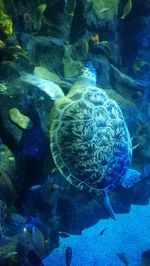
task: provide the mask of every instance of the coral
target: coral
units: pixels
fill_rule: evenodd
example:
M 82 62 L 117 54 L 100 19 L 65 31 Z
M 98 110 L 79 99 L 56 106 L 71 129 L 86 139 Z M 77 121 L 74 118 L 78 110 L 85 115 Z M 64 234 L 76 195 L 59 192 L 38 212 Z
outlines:
M 28 64 L 31 64 L 28 54 L 28 52 L 26 50 L 22 49 L 22 47 L 16 44 L 16 45 L 5 44 L 4 42 L 0 40 L 0 61 L 8 60 L 12 61 L 13 60 L 17 61 L 21 60 Z M 1 92 L 1 87 L 0 90 Z
M 2 0 L 0 0 L 0 12 L 4 12 L 4 1 Z
M 31 32 L 33 27 L 33 20 L 31 14 L 27 11 L 25 11 L 22 15 L 23 19 L 24 27 L 25 32 Z
M 73 56 L 72 57 L 72 59 L 77 60 L 87 60 L 89 53 L 89 44 L 87 40 L 85 39 L 87 38 L 81 38 L 83 39 L 79 39 L 76 43 L 76 44 L 72 46 L 70 51 L 71 52 L 72 49 L 72 55 L 71 53 L 69 54 Z M 66 44 L 65 49 L 67 49 L 67 45 Z
M 119 1 L 117 0 L 101 0 L 103 1 L 96 0 L 92 0 L 93 8 L 95 14 L 98 19 L 101 19 L 107 21 L 112 21 L 115 15 L 116 17 L 118 10 L 118 5 Z
M 0 200 L 1 200 L 11 205 L 15 199 L 16 194 L 15 191 L 14 187 L 12 182 L 5 172 L 0 168 Z
M 1 39 L 0 41 L 0 49 L 2 49 L 6 47 L 6 45 Z
M 26 11 L 23 15 L 23 19 L 24 23 L 30 23 L 31 19 L 32 21 L 31 15 L 27 12 Z
M 28 129 L 32 127 L 32 123 L 30 119 L 26 116 L 20 113 L 20 111 L 16 108 L 11 108 L 9 111 L 9 116 L 10 120 L 18 126 L 23 129 Z
M 35 17 L 33 23 L 34 21 L 34 29 L 38 31 L 41 29 L 42 23 L 43 14 L 45 11 L 47 7 L 47 4 L 43 4 L 39 5 L 36 12 Z
M 79 71 L 81 67 L 81 65 L 80 61 L 76 61 L 74 60 L 70 57 L 66 58 L 64 58 L 63 61 L 64 74 L 65 78 L 68 78 L 73 77 L 77 75 L 79 75 Z
M 139 143 L 139 145 L 135 151 L 134 158 L 135 162 L 140 165 L 143 164 L 144 164 L 150 161 L 150 146 L 149 141 L 150 131 L 150 127 L 148 122 L 140 122 L 137 126 L 137 128 L 134 137 L 133 141 L 133 145 L 137 143 Z
M 1 146 L 0 153 L 0 169 L 4 170 L 2 171 L 4 172 L 8 175 L 12 182 L 14 182 L 15 178 L 15 160 L 14 156 L 12 152 L 6 145 L 2 144 Z
M 43 14 L 47 7 L 47 4 L 42 4 L 38 6 L 38 13 L 40 20 L 42 18 Z
M 11 17 L 4 13 L 1 13 L 0 18 L 0 29 L 1 33 L 5 35 L 5 36 L 9 36 L 13 34 L 13 25 Z
M 60 79 L 58 75 L 53 72 L 50 72 L 47 68 L 40 66 L 36 67 L 35 66 L 34 73 L 34 74 L 47 80 L 53 81 L 57 83 L 60 83 Z
M 98 34 L 96 34 L 90 37 L 92 38 L 90 40 L 95 44 L 99 44 L 100 40 L 100 39 Z
M 0 234 L 2 235 L 4 231 L 5 227 L 7 212 L 7 207 L 6 203 L 0 200 Z
M 5 52 L 7 52 L 9 57 L 16 60 L 20 60 L 21 59 L 27 63 L 31 64 L 29 63 L 31 63 L 29 59 L 28 52 L 26 50 L 22 49 L 22 47 L 18 45 L 13 45 L 15 46 L 9 46 L 7 47 L 7 51 Z
M 2 83 L 0 83 L 0 92 L 6 91 L 7 89 L 7 87 Z
M 16 245 L 17 247 L 18 240 L 16 236 L 12 237 L 11 238 L 11 242 L 10 240 L 7 244 L 0 246 L 0 254 L 1 256 L 5 256 L 9 255 L 10 256 L 12 252 L 14 252 L 16 249 Z M 11 264 L 4 264 L 7 265 L 13 265 Z

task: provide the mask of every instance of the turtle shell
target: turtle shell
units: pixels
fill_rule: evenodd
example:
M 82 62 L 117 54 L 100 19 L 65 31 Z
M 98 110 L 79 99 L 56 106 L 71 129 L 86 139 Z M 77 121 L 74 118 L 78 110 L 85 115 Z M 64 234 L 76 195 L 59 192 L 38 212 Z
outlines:
M 55 103 L 51 115 L 50 139 L 51 143 L 51 149 L 54 161 L 57 167 L 66 180 L 79 189 L 89 191 L 98 194 L 107 189 L 108 191 L 112 190 L 120 179 L 125 173 L 131 162 L 131 152 L 132 148 L 129 133 L 121 111 L 116 102 L 110 99 L 102 89 L 95 87 L 78 87 L 66 96 Z

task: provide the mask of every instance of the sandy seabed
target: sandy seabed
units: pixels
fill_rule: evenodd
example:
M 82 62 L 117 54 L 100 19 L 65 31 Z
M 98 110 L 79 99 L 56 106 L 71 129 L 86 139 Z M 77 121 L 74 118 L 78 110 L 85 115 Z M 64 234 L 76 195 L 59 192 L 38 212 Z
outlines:
M 150 249 L 150 204 L 145 206 L 141 206 L 133 205 L 131 208 L 130 213 L 126 214 L 120 214 L 116 215 L 117 219 L 116 221 L 109 219 L 105 220 L 101 220 L 95 225 L 89 228 L 84 230 L 80 236 L 72 236 L 68 238 L 60 238 L 60 247 L 56 249 L 47 257 L 43 260 L 44 266 L 66 266 L 65 261 L 65 250 L 67 246 L 72 247 L 72 259 L 71 266 L 120 266 L 125 265 L 118 257 L 117 253 L 124 253 L 126 258 L 127 258 L 130 266 L 140 266 L 141 253 L 145 250 Z M 106 229 L 102 235 L 99 234 L 104 228 Z

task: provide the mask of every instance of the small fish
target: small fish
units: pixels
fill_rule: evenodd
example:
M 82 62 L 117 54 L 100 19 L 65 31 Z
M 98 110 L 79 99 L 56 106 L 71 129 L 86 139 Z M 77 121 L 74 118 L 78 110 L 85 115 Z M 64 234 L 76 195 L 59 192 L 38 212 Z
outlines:
M 4 257 L 8 258 L 11 257 L 18 255 L 18 252 L 14 251 L 10 252 Z
M 108 8 L 103 8 L 98 12 L 100 13 L 104 13 L 110 11 L 110 9 Z
M 105 45 L 105 44 L 109 44 L 109 42 L 107 41 L 100 41 L 100 44 Z
M 126 17 L 130 12 L 132 8 L 132 1 L 130 0 L 128 0 L 123 10 L 123 16 L 122 14 L 121 19 L 125 19 Z
M 129 262 L 124 252 L 120 252 L 122 253 L 117 253 L 117 255 L 120 260 L 121 262 L 122 260 L 122 263 L 126 266 L 130 265 L 129 264 Z
M 31 240 L 33 245 L 35 249 L 38 253 L 39 255 L 43 255 L 44 253 L 45 247 L 44 240 L 44 236 L 40 229 L 39 229 L 35 226 L 33 226 L 31 236 Z
M 107 229 L 108 228 L 104 228 L 100 231 L 99 235 L 103 235 L 104 233 Z
M 71 236 L 72 235 L 66 232 L 61 232 L 60 230 L 59 235 L 60 236 L 66 238 Z
M 43 185 L 34 185 L 31 187 L 30 188 L 31 191 L 35 191 L 39 190 L 42 186 Z
M 133 150 L 137 149 L 140 145 L 140 143 L 135 144 L 133 147 L 132 145 L 132 150 Z
M 65 258 L 66 266 L 70 266 L 71 265 L 72 257 L 72 251 L 71 247 L 67 246 L 66 250 L 65 251 Z

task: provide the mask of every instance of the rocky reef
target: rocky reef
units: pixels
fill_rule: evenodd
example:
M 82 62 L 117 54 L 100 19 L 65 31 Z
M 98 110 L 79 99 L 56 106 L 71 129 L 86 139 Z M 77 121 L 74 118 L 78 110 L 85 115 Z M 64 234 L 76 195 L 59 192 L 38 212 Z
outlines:
M 56 168 L 51 155 L 49 135 L 49 114 L 53 104 L 46 94 L 34 86 L 27 84 L 20 79 L 21 75 L 24 71 L 54 82 L 59 85 L 66 94 L 87 61 L 91 61 L 97 72 L 97 86 L 105 90 L 109 96 L 117 102 L 121 108 L 130 132 L 133 145 L 133 167 L 145 173 L 145 179 L 128 190 L 118 187 L 111 195 L 112 205 L 116 213 L 128 213 L 132 204 L 148 204 L 150 193 L 150 178 L 149 174 L 150 154 L 150 82 L 149 78 L 150 70 L 150 48 L 149 33 L 150 17 L 149 13 L 150 7 L 149 1 L 93 0 L 39 0 L 35 1 L 21 0 L 14 0 L 8 1 L 0 0 L 0 231 L 2 235 L 0 251 L 0 260 L 8 265 L 8 259 L 14 266 L 22 263 L 18 257 L 20 250 L 24 250 L 24 262 L 29 255 L 36 260 L 37 265 L 42 265 L 40 259 L 59 245 L 59 234 L 80 234 L 82 230 L 95 223 L 100 219 L 107 219 L 108 215 L 102 203 L 93 196 L 84 193 L 69 185 L 62 177 Z M 18 246 L 22 240 L 23 246 Z

